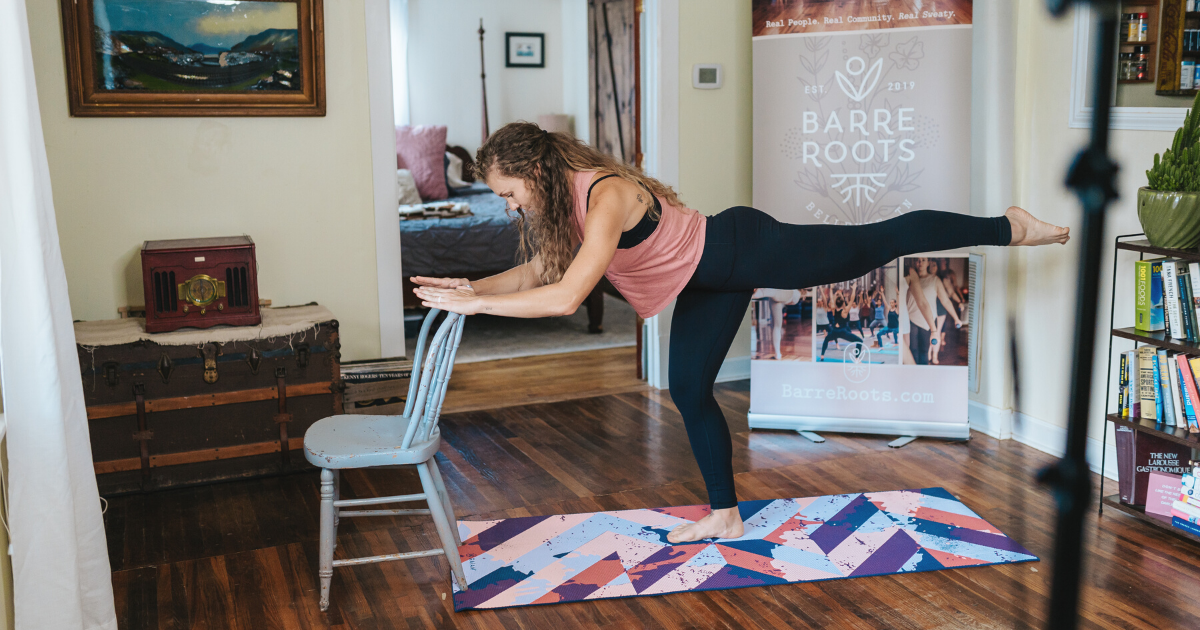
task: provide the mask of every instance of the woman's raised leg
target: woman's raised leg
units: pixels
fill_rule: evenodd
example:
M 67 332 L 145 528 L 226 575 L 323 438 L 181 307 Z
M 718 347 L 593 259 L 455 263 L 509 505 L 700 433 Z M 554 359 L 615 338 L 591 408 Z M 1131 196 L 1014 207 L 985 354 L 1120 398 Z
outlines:
M 799 225 L 782 223 L 760 211 L 745 207 L 732 209 L 736 214 L 737 259 L 734 270 L 722 288 L 735 289 L 766 287 L 787 289 L 813 287 L 857 278 L 902 256 L 982 245 L 1005 246 L 1065 242 L 1069 237 L 1066 228 L 1059 228 L 1037 220 L 1020 208 L 1012 208 L 1002 217 L 981 218 L 955 213 L 927 210 L 913 211 L 883 222 L 860 225 Z

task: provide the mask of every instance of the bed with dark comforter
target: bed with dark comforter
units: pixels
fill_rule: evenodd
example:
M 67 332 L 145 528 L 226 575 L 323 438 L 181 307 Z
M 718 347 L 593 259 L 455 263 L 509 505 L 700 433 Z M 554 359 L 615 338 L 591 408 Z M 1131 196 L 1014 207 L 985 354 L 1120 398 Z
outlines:
M 468 187 L 451 190 L 450 201 L 468 202 L 472 216 L 449 218 L 432 218 L 416 220 L 400 220 L 401 240 L 402 270 L 405 277 L 418 276 L 445 277 L 466 276 L 481 272 L 497 272 L 511 268 L 517 261 L 518 231 L 505 211 L 506 202 L 479 181 Z

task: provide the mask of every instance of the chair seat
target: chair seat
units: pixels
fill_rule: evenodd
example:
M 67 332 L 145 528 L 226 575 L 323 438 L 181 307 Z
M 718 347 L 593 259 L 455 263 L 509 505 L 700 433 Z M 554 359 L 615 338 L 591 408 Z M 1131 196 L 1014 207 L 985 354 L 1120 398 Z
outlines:
M 387 415 L 337 415 L 320 420 L 309 427 L 304 436 L 305 458 L 316 467 L 331 469 L 358 468 L 393 465 L 416 464 L 429 460 L 440 446 L 440 433 L 436 428 L 427 441 L 415 443 L 408 449 L 400 449 L 410 419 L 403 416 Z

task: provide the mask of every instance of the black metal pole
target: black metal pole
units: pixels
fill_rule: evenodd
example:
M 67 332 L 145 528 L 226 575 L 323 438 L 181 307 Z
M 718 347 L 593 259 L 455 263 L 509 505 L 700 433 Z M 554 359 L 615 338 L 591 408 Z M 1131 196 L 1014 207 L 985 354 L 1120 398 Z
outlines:
M 1100 272 L 1106 207 L 1116 196 L 1115 182 L 1117 166 L 1108 156 L 1110 101 L 1113 89 L 1117 36 L 1117 3 L 1113 0 L 1090 0 L 1096 19 L 1094 33 L 1097 38 L 1093 96 L 1093 117 L 1090 144 L 1082 150 L 1071 167 L 1065 183 L 1077 193 L 1083 207 L 1074 346 L 1072 361 L 1066 449 L 1062 460 L 1042 471 L 1039 478 L 1051 488 L 1059 508 L 1056 527 L 1050 613 L 1046 627 L 1055 630 L 1072 630 L 1077 627 L 1079 586 L 1082 575 L 1083 523 L 1092 498 L 1092 485 L 1086 457 L 1086 447 L 1098 306 Z M 1059 0 L 1047 0 L 1051 10 L 1061 14 L 1069 3 Z

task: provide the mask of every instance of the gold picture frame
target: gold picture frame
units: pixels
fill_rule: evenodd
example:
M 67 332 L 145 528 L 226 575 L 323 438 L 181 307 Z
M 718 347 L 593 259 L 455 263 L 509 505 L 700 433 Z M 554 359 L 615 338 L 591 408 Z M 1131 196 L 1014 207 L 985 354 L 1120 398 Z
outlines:
M 245 0 L 210 2 L 203 0 L 61 0 L 70 114 L 79 117 L 231 116 L 325 116 L 323 0 Z

